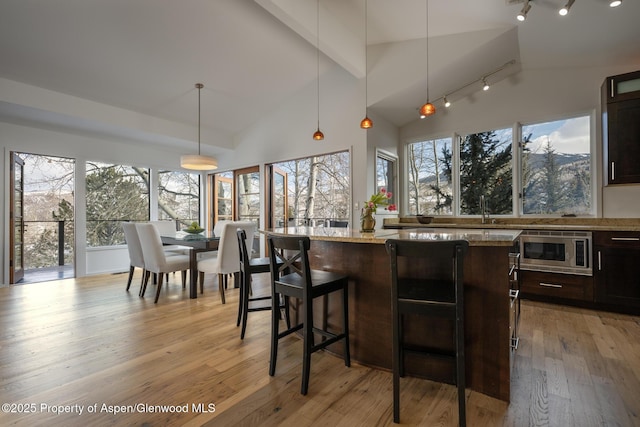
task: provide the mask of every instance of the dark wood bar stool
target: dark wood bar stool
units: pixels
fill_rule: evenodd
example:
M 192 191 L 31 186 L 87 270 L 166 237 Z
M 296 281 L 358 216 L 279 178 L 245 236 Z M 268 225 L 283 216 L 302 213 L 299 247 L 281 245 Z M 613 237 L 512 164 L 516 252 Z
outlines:
M 395 423 L 400 423 L 399 378 L 404 375 L 404 364 L 405 352 L 413 352 L 424 356 L 450 359 L 455 365 L 455 376 L 454 381 L 457 387 L 460 426 L 466 426 L 464 331 L 463 266 L 464 256 L 468 249 L 468 242 L 463 240 L 453 241 L 431 241 L 397 240 L 386 240 L 386 247 L 390 257 L 392 289 L 392 325 L 393 417 Z M 403 330 L 403 318 L 405 314 L 430 316 L 451 319 L 454 323 L 454 335 L 455 347 L 453 351 L 444 351 L 439 349 L 413 346 L 404 341 Z
M 272 314 L 271 353 L 269 371 L 270 376 L 275 375 L 278 343 L 279 339 L 302 329 L 303 333 L 303 360 L 301 394 L 306 395 L 308 390 L 311 354 L 343 339 L 344 349 L 344 360 L 345 366 L 350 367 L 349 333 L 348 328 L 348 276 L 338 273 L 311 269 L 309 265 L 308 252 L 310 245 L 310 238 L 300 236 L 269 236 L 268 241 L 271 268 Z M 313 300 L 318 297 L 325 296 L 338 291 L 342 291 L 342 299 L 343 329 L 341 333 L 332 333 L 313 326 Z M 297 325 L 289 327 L 284 332 L 279 332 L 279 323 L 280 315 L 277 302 L 282 294 L 287 302 L 290 297 L 299 299 L 304 310 L 303 321 Z M 314 332 L 326 338 L 318 344 L 314 344 Z M 277 265 L 281 260 L 283 265 Z
M 246 329 L 248 312 L 272 310 L 271 304 L 254 307 L 250 307 L 250 302 L 272 300 L 271 295 L 266 296 L 252 297 L 251 279 L 253 274 L 266 273 L 270 273 L 270 257 L 252 258 L 246 246 L 247 235 L 245 229 L 237 229 L 237 236 L 240 259 L 240 282 L 238 312 L 237 327 L 242 323 L 241 334 L 241 339 L 244 339 Z M 279 308 L 284 308 L 286 317 L 287 327 L 290 327 L 290 321 L 288 308 L 283 303 Z M 282 265 L 282 262 L 278 262 L 278 266 Z

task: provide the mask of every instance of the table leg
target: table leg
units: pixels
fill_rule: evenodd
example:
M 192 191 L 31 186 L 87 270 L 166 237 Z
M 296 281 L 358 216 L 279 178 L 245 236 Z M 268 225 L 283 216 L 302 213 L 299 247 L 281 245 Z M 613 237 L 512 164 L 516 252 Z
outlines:
M 190 290 L 190 299 L 197 299 L 197 280 L 198 276 L 197 263 L 197 252 L 195 248 L 193 248 L 189 251 L 190 255 L 190 280 L 189 284 Z

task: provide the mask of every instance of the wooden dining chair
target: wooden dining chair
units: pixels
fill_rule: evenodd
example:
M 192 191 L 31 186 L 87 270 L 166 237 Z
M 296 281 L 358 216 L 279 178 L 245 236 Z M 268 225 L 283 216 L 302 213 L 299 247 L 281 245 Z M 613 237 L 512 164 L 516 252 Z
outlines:
M 430 241 L 389 239 L 385 243 L 390 261 L 392 324 L 392 372 L 393 394 L 393 423 L 400 423 L 400 377 L 404 376 L 405 353 L 449 361 L 455 366 L 453 382 L 457 385 L 459 426 L 466 427 L 466 421 L 464 317 L 464 295 L 463 280 L 464 256 L 468 250 L 469 244 L 466 240 L 439 241 Z M 454 348 L 450 350 L 428 347 L 418 347 L 405 340 L 403 322 L 405 317 L 414 315 L 444 318 L 453 323 Z M 412 318 L 411 322 L 417 322 L 420 318 Z M 430 330 L 424 330 L 424 334 L 428 335 Z
M 308 251 L 310 247 L 310 238 L 305 236 L 280 236 L 270 235 L 268 241 L 270 260 L 272 303 L 272 316 L 271 349 L 269 372 L 270 377 L 275 375 L 278 347 L 279 340 L 297 331 L 302 330 L 303 336 L 303 354 L 301 394 L 306 395 L 308 391 L 311 359 L 312 353 L 319 351 L 338 341 L 343 340 L 343 355 L 345 366 L 350 367 L 348 304 L 348 276 L 340 273 L 311 269 L 309 262 Z M 315 327 L 313 321 L 313 299 L 326 296 L 334 292 L 340 292 L 342 296 L 342 331 L 331 332 L 325 329 Z M 291 297 L 298 299 L 302 304 L 304 314 L 301 322 L 281 332 L 279 330 L 280 313 L 279 302 L 282 295 L 286 300 Z M 322 336 L 324 340 L 315 344 L 314 333 Z

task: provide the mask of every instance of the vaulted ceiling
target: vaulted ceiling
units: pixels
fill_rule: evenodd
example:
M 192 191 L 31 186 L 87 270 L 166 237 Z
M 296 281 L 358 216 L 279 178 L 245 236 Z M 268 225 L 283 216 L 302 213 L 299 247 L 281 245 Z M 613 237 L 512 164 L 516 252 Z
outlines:
M 190 126 L 196 124 L 196 81 L 206 84 L 202 94 L 202 124 L 228 139 L 316 80 L 316 0 L 55 0 L 1 0 L 0 5 L 0 78 Z M 568 16 L 560 17 L 557 12 L 566 0 L 532 0 L 527 20 L 519 24 L 515 19 L 523 0 L 429 0 L 427 46 L 425 0 L 368 0 L 368 67 L 365 63 L 365 0 L 319 0 L 321 72 L 338 65 L 360 80 L 368 68 L 370 108 L 399 127 L 416 119 L 416 107 L 424 102 L 427 47 L 429 54 L 429 88 L 434 99 L 515 59 L 516 64 L 493 76 L 496 80 L 525 68 L 565 68 L 640 63 L 640 0 L 627 0 L 617 9 L 610 9 L 606 0 L 576 0 Z M 56 117 L 3 98 L 0 92 L 0 121 L 64 122 L 63 126 L 75 126 L 71 117 Z

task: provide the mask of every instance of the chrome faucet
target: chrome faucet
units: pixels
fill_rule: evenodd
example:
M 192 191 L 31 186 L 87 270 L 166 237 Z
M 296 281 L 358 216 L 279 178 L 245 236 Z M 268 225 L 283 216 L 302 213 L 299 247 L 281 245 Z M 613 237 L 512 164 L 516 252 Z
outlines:
M 480 207 L 482 218 L 481 222 L 483 223 L 481 224 L 486 224 L 488 219 L 489 219 L 489 215 L 487 212 L 486 206 L 485 197 L 486 196 L 482 195 L 480 197 Z

